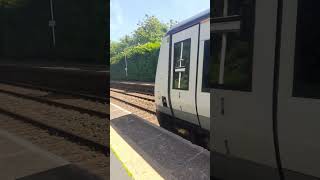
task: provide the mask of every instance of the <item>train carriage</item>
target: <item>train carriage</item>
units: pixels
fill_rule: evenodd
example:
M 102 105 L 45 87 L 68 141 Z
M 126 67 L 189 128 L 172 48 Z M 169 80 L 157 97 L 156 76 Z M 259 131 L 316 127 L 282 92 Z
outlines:
M 320 125 L 319 121 L 320 115 L 320 57 L 317 42 L 320 37 L 320 27 L 316 20 L 320 18 L 317 8 L 320 2 L 316 0 L 214 0 L 213 4 L 212 15 L 207 11 L 179 24 L 168 32 L 162 43 L 157 70 L 155 89 L 156 106 L 160 124 L 169 129 L 174 126 L 185 124 L 191 129 L 191 133 L 197 134 L 200 129 L 210 134 L 210 143 L 212 176 L 219 179 L 249 179 L 314 180 L 320 178 Z
M 193 135 L 196 133 L 209 138 L 210 122 L 210 94 L 207 85 L 206 73 L 208 73 L 207 64 L 209 62 L 210 48 L 210 11 L 208 10 L 180 23 L 168 31 L 162 42 L 157 69 L 155 84 L 155 99 L 157 114 L 161 125 L 170 129 L 174 124 L 178 124 L 184 127 L 188 127 L 189 133 Z
M 316 20 L 320 18 L 317 8 L 320 2 L 315 0 L 215 0 L 211 24 L 212 56 L 214 74 L 210 82 L 211 94 L 211 150 L 213 176 L 219 179 L 251 179 L 312 180 L 320 178 L 320 125 L 319 121 L 320 115 L 320 59 L 317 41 L 320 37 L 319 33 L 320 27 Z

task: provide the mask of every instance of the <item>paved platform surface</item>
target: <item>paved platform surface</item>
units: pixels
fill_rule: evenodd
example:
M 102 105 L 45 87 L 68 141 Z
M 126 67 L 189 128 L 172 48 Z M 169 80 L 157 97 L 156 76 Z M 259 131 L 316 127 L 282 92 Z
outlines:
M 112 171 L 110 173 L 110 179 L 113 180 L 132 180 L 132 179 L 128 173 L 126 171 L 122 164 L 122 163 L 111 150 L 110 153 L 110 167 L 112 167 Z
M 86 179 L 91 180 L 96 180 L 101 178 L 95 176 L 80 168 L 75 165 L 71 164 L 67 161 L 62 158 L 41 149 L 27 141 L 16 136 L 4 130 L 0 129 L 0 180 L 16 180 L 14 179 L 23 180 L 66 180 L 73 179 L 82 180 Z
M 117 155 L 120 160 L 132 175 L 134 179 L 148 179 L 189 180 L 201 180 L 210 179 L 210 152 L 201 147 L 197 146 L 182 138 L 176 135 L 150 123 L 134 115 L 118 106 L 111 104 L 111 123 L 110 132 L 111 140 L 110 144 L 111 148 Z

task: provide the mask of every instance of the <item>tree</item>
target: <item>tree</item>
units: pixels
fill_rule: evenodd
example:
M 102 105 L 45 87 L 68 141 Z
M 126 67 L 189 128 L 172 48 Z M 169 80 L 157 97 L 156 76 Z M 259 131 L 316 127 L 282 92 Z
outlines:
M 138 23 L 138 28 L 134 31 L 132 35 L 126 35 L 123 37 L 117 42 L 114 41 L 110 42 L 110 58 L 111 58 L 124 51 L 129 48 L 141 45 L 148 43 L 159 43 L 165 34 L 168 30 L 170 28 L 177 23 L 177 21 L 171 20 L 167 23 L 162 23 L 159 19 L 154 16 L 145 15 L 145 17 L 142 21 Z
M 113 41 L 110 42 L 110 58 L 111 58 L 118 54 L 122 52 L 126 49 L 132 46 L 133 46 L 133 41 L 132 37 L 128 36 L 130 35 L 126 35 L 122 38 L 121 38 L 119 42 Z
M 161 23 L 159 19 L 154 16 L 145 15 L 145 19 L 141 22 L 138 23 L 138 28 L 134 31 L 133 36 L 133 44 L 135 45 L 140 44 L 144 44 L 150 42 L 160 42 L 163 37 L 169 28 L 167 24 Z
M 169 22 L 168 24 L 167 22 L 167 25 L 169 28 L 170 29 L 179 22 L 171 19 Z

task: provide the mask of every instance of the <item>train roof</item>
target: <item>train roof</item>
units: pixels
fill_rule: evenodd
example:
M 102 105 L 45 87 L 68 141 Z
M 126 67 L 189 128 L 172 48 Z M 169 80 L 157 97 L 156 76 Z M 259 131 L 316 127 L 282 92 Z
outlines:
M 187 28 L 199 23 L 204 20 L 210 18 L 210 9 L 208 9 L 196 15 L 181 22 L 171 28 L 166 34 L 167 35 L 173 34 L 177 32 L 181 31 Z

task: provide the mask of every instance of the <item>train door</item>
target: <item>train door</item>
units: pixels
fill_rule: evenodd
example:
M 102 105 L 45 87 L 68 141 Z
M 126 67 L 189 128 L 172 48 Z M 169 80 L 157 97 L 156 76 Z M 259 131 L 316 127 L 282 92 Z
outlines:
M 319 0 L 283 0 L 282 36 L 279 73 L 278 117 L 278 129 L 280 154 L 282 165 L 286 179 L 315 179 L 320 177 L 320 145 L 319 141 L 320 135 L 320 46 L 317 42 L 320 42 L 320 26 L 317 20 L 320 18 L 319 8 L 320 4 Z
M 213 151 L 211 151 L 213 158 L 213 168 L 214 176 L 223 179 L 279 179 L 273 136 L 273 120 L 272 116 L 273 98 L 273 79 L 276 37 L 277 9 L 277 0 L 214 0 L 214 6 L 213 17 L 211 20 L 211 30 L 213 65 L 212 69 L 213 73 L 212 78 L 210 83 L 213 90 L 211 103 L 213 124 L 211 130 L 212 136 Z
M 172 42 L 171 73 L 171 84 L 170 88 L 172 109 L 175 117 L 185 120 L 198 125 L 198 120 L 196 114 L 195 99 L 196 69 L 197 61 L 198 43 L 198 39 L 199 25 L 196 25 L 172 35 Z
M 168 72 L 169 56 L 170 36 L 167 36 L 163 38 L 160 49 L 158 62 L 156 74 L 155 83 L 155 103 L 157 111 L 170 115 L 172 115 L 171 112 L 170 108 L 170 104 L 166 101 L 169 100 L 168 93 Z
M 210 21 L 209 19 L 200 24 L 200 29 L 199 50 L 198 72 L 197 91 L 197 106 L 200 123 L 201 127 L 210 130 L 210 98 L 208 78 L 209 74 L 210 56 Z

